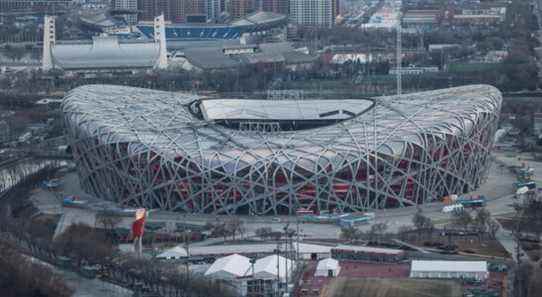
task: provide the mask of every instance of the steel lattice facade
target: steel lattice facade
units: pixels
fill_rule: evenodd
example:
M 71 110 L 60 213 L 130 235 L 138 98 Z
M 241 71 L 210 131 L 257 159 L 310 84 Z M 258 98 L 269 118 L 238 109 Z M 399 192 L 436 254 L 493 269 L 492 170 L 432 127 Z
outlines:
M 292 213 L 299 207 L 324 210 L 354 211 L 387 207 L 401 207 L 429 202 L 445 195 L 470 191 L 478 187 L 485 178 L 490 165 L 490 155 L 502 100 L 500 92 L 491 86 L 475 85 L 396 96 L 373 98 L 369 108 L 351 118 L 331 124 L 306 129 L 271 131 L 237 129 L 195 115 L 190 105 L 203 99 L 195 95 L 107 85 L 92 85 L 77 88 L 68 94 L 63 104 L 63 109 L 73 154 L 78 166 L 81 183 L 89 193 L 127 205 L 202 213 L 250 213 L 259 214 Z M 285 101 L 276 101 L 277 107 Z

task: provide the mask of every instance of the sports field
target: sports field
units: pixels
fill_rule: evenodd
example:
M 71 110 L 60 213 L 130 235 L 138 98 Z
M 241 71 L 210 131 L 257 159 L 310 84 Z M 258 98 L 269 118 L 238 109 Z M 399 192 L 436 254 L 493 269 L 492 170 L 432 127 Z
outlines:
M 321 297 L 462 297 L 462 286 L 457 282 L 449 281 L 414 279 L 401 279 L 363 278 L 348 278 L 340 277 L 331 281 L 331 283 L 322 290 Z

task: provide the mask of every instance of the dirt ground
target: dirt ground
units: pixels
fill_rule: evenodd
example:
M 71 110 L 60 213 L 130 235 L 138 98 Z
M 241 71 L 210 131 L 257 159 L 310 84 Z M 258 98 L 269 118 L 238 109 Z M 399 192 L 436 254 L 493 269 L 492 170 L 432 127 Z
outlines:
M 463 293 L 462 286 L 458 282 L 415 279 L 393 279 L 371 278 L 346 278 L 340 277 L 333 280 L 324 290 L 321 295 L 323 297 L 412 297 L 460 297 Z

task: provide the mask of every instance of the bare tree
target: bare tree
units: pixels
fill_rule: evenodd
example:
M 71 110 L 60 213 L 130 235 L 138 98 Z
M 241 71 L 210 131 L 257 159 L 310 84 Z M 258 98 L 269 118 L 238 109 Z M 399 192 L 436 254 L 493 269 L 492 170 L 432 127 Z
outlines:
M 493 219 L 492 219 L 488 221 L 488 232 L 491 238 L 494 239 L 495 239 L 497 233 L 500 228 L 500 225 Z
M 483 236 L 486 232 L 487 234 L 489 223 L 491 220 L 491 213 L 484 208 L 482 208 L 477 211 L 476 215 L 472 221 L 475 226 L 478 233 L 479 242 L 483 240 Z
M 96 264 L 101 264 L 106 259 L 111 257 L 113 250 L 111 242 L 107 240 L 103 234 L 99 233 L 95 229 L 83 224 L 76 224 L 71 226 L 55 240 L 54 247 L 57 253 L 71 258 L 76 261 L 77 266 L 80 267 L 86 261 Z
M 67 297 L 73 295 L 73 290 L 66 286 L 59 276 L 53 272 L 50 268 L 20 254 L 17 247 L 13 244 L 7 241 L 0 239 L 0 250 L 3 250 L 0 254 L 0 283 L 0 296 L 10 296 L 11 293 L 14 296 L 20 296 Z
M 257 236 L 259 237 L 263 240 L 268 239 L 270 235 L 273 231 L 271 227 L 261 227 L 255 230 L 256 237 Z
M 242 224 L 242 222 L 239 218 L 235 216 L 236 217 L 232 217 L 226 221 L 225 228 L 227 231 L 227 233 L 232 235 L 232 240 L 235 241 L 235 237 L 239 230 Z
M 350 242 L 353 242 L 359 238 L 359 233 L 357 229 L 353 227 L 346 227 L 348 228 L 343 228 L 341 229 L 340 238 L 344 240 L 346 240 Z
M 388 228 L 388 227 L 387 223 L 379 223 L 372 225 L 370 231 L 370 235 L 375 239 L 376 239 L 377 244 L 381 244 L 382 238 Z
M 398 234 L 397 234 L 400 239 L 404 240 L 408 240 L 409 234 L 415 229 L 411 226 L 400 226 L 398 229 Z
M 418 209 L 412 220 L 413 223 L 418 232 L 418 237 L 420 237 L 422 233 L 426 233 L 430 235 L 432 235 L 434 227 L 432 220 L 428 217 L 424 215 L 422 210 L 423 209 L 419 208 Z
M 453 225 L 461 229 L 467 230 L 473 221 L 472 217 L 469 212 L 465 211 L 461 211 L 461 212 L 454 213 L 453 218 Z
M 122 221 L 121 217 L 103 214 L 98 214 L 96 220 L 96 227 L 103 228 L 107 237 L 111 240 L 116 240 L 115 230 L 119 225 Z

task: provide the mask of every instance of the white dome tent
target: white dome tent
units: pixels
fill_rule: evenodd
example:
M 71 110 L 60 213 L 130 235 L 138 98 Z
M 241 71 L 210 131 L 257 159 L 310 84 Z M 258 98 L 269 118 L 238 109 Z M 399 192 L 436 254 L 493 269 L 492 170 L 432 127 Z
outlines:
M 327 259 L 320 260 L 318 263 L 314 276 L 320 276 L 337 277 L 340 271 L 340 268 L 339 261 L 331 258 L 325 258 Z

